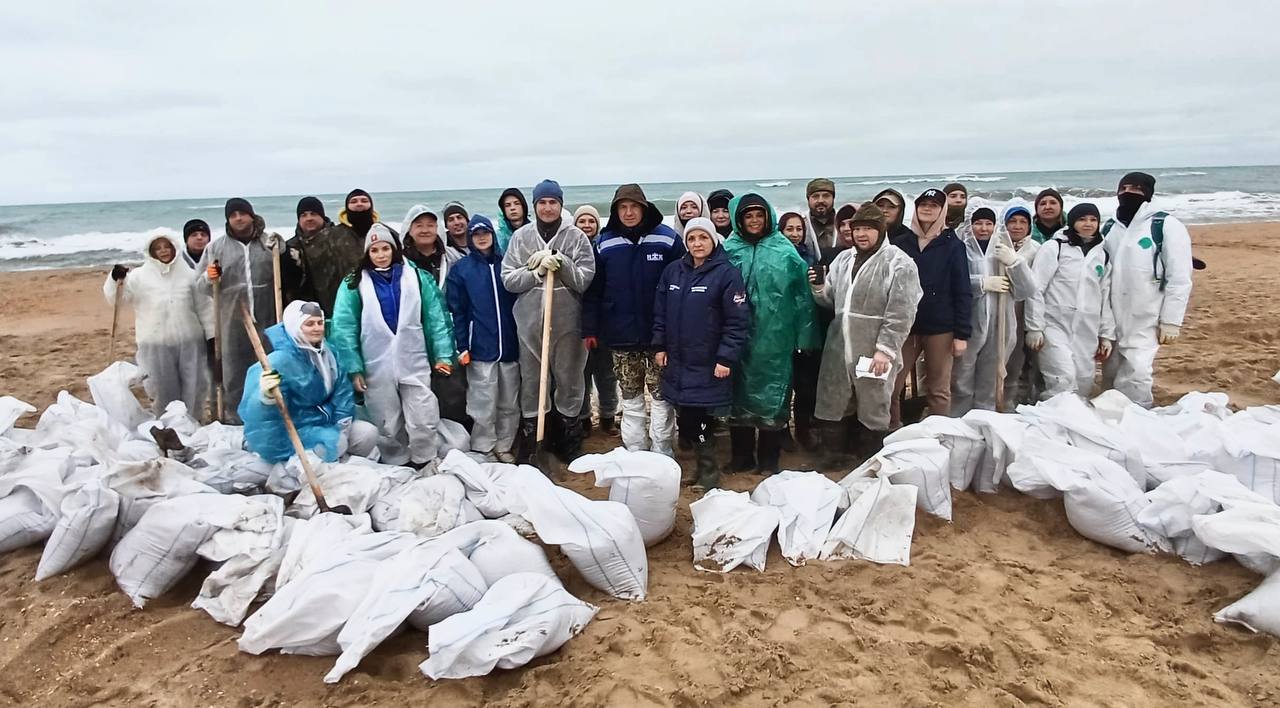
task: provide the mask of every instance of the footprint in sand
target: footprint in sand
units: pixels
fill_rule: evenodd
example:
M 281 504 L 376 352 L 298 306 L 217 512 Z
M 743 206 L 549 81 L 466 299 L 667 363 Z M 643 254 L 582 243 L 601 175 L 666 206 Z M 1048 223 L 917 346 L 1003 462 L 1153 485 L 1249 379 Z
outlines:
M 792 608 L 779 613 L 764 635 L 771 641 L 787 642 L 794 641 L 800 631 L 810 626 L 811 619 L 808 613 L 804 610 L 796 608 Z

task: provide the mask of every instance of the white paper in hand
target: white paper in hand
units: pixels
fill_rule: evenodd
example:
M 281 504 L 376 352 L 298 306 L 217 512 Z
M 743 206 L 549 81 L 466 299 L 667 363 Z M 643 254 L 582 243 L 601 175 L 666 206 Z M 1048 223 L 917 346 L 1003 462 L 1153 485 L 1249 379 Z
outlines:
M 868 357 L 859 357 L 855 369 L 856 376 L 859 378 L 870 378 L 883 380 L 887 380 L 889 374 L 888 370 L 881 374 L 874 374 L 871 369 L 873 359 Z

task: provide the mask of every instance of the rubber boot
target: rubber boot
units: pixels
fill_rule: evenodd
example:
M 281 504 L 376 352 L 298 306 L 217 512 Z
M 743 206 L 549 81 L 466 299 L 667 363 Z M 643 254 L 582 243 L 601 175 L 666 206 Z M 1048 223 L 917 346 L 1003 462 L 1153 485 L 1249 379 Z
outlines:
M 758 461 L 757 468 L 760 473 L 766 476 L 779 473 L 781 446 L 784 430 L 759 430 L 758 437 L 757 459 Z
M 571 462 L 581 455 L 582 449 L 582 428 L 578 423 L 576 417 L 566 416 L 556 413 L 555 417 L 559 419 L 559 426 L 561 433 L 560 445 L 556 449 L 557 454 L 563 462 L 567 463 Z
M 520 427 L 515 445 L 514 455 L 516 464 L 530 464 L 536 440 L 537 419 L 527 417 L 521 419 Z
M 814 436 L 813 431 L 816 420 L 810 416 L 798 415 L 796 417 L 794 429 L 794 438 L 796 443 L 800 449 L 806 452 L 814 452 L 816 443 Z
M 856 417 L 851 416 L 845 418 L 841 421 L 844 431 L 845 437 L 843 445 L 844 452 L 848 455 L 863 457 L 864 454 L 866 429 Z
M 719 487 L 720 470 L 717 458 L 716 449 L 717 445 L 714 436 L 709 435 L 693 442 L 697 473 L 693 488 L 695 492 L 700 493 Z
M 780 431 L 781 435 L 780 442 L 782 451 L 793 452 L 796 450 L 796 441 L 793 436 L 790 424 L 789 423 Z
M 617 431 L 616 421 L 614 416 L 605 416 L 603 415 L 600 417 L 599 428 L 603 433 L 610 435 L 615 435 Z
M 827 470 L 840 469 L 847 466 L 848 458 L 844 452 L 846 428 L 844 422 L 818 421 L 819 448 L 821 454 L 819 463 L 820 467 Z
M 592 421 L 589 413 L 588 413 L 581 416 L 580 420 L 580 424 L 583 437 L 589 437 L 592 431 Z
M 731 451 L 730 472 L 748 472 L 754 470 L 756 466 L 755 451 L 755 429 L 747 426 L 729 426 Z

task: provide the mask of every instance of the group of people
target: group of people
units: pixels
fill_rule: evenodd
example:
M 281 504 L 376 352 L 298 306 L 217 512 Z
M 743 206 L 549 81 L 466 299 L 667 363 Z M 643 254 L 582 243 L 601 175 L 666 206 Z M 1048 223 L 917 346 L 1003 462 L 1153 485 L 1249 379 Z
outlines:
M 1103 388 L 1115 388 L 1139 404 L 1152 405 L 1152 366 L 1158 347 L 1177 339 L 1191 291 L 1190 235 L 1176 218 L 1151 206 L 1156 179 L 1136 171 L 1119 180 L 1116 217 L 1103 221 L 1098 207 L 1084 202 L 1065 212 L 1062 194 L 1047 188 L 1028 207 L 970 208 L 966 187 L 957 182 L 916 195 L 908 222 L 905 195 L 889 188 L 862 204 L 837 205 L 834 182 L 815 178 L 806 187 L 808 210 L 781 214 L 759 193 L 684 193 L 669 223 L 636 183 L 617 188 L 606 220 L 589 204 L 568 212 L 560 185 L 548 179 L 533 187 L 531 204 L 517 187 L 501 193 L 496 222 L 453 201 L 439 212 L 416 204 L 396 229 L 384 223 L 367 191 L 353 189 L 334 223 L 315 196 L 298 201 L 295 236 L 286 240 L 270 232 L 245 198 L 227 200 L 225 237 L 212 240 L 206 222 L 187 222 L 181 245 L 165 234 L 150 239 L 140 268 L 114 267 L 103 288 L 110 302 L 121 297 L 137 310 L 137 359 L 157 412 L 176 399 L 199 413 L 211 389 L 236 408 L 214 411 L 223 421 L 245 424 L 246 446 L 273 462 L 294 454 L 276 399 L 282 397 L 305 445 L 328 461 L 350 453 L 421 468 L 435 464 L 441 417 L 468 427 L 472 450 L 503 462 L 530 460 L 539 411 L 546 411 L 549 449 L 571 461 L 592 427 L 592 388 L 602 431 L 620 433 L 624 447 L 674 455 L 675 440 L 692 449 L 697 468 L 689 481 L 705 489 L 719 485 L 716 423 L 728 422 L 729 471 L 776 472 L 782 451 L 797 446 L 823 454 L 823 465 L 880 448 L 885 433 L 902 425 L 904 389 L 913 377 L 930 413 L 956 416 L 1070 392 L 1089 396 L 1101 361 Z M 258 363 L 242 313 L 265 330 L 271 349 L 266 370 Z M 550 394 L 540 397 L 544 348 Z

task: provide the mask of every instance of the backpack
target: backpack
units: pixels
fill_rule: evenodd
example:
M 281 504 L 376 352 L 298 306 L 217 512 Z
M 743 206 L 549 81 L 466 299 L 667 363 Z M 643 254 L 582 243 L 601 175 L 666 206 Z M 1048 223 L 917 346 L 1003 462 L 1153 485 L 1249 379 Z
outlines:
M 1153 243 L 1153 272 L 1157 273 L 1157 278 L 1160 284 L 1160 290 L 1164 291 L 1167 281 L 1167 274 L 1161 266 L 1165 219 L 1169 216 L 1168 212 L 1158 211 L 1153 216 L 1151 228 L 1151 236 Z M 1106 237 L 1116 222 L 1114 218 L 1108 218 L 1102 229 L 1102 236 Z

